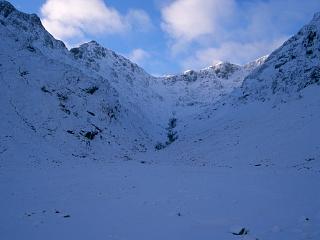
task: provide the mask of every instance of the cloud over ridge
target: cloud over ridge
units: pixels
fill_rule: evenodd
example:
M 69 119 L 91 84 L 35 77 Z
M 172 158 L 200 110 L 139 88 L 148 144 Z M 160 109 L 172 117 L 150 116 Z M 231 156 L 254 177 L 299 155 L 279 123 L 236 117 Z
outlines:
M 142 29 L 149 28 L 152 24 L 149 16 L 144 10 L 132 9 L 128 11 L 127 15 L 122 15 L 115 9 L 106 5 L 103 0 L 47 0 L 41 8 L 42 21 L 47 30 L 56 37 L 63 40 L 76 37 L 82 37 L 87 34 L 113 34 L 124 33 L 136 27 Z
M 278 47 L 298 29 L 291 29 L 293 22 L 297 23 L 310 14 L 310 19 L 315 11 L 320 10 L 320 4 L 319 0 L 310 0 L 306 1 L 296 0 L 285 1 L 273 0 L 253 0 L 249 1 L 235 0 L 172 0 L 162 7 L 161 11 L 162 21 L 162 28 L 169 37 L 169 44 L 171 51 L 173 57 L 179 57 L 182 59 L 180 63 L 181 67 L 185 69 L 205 67 L 214 63 L 226 60 L 240 64 L 246 63 L 271 52 Z

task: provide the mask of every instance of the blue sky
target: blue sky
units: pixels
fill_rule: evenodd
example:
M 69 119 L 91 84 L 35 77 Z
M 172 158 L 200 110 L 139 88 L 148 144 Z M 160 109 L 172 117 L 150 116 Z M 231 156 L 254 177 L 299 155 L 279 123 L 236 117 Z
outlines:
M 189 69 L 201 69 L 221 61 L 228 61 L 243 64 L 269 53 L 280 45 L 310 20 L 315 12 L 320 11 L 320 0 L 314 0 L 175 0 L 84 0 L 14 0 L 10 1 L 20 10 L 29 13 L 37 13 L 41 18 L 45 26 L 56 38 L 61 39 L 70 47 L 76 46 L 86 41 L 95 40 L 104 46 L 126 56 L 139 64 L 149 72 L 156 75 L 176 73 Z

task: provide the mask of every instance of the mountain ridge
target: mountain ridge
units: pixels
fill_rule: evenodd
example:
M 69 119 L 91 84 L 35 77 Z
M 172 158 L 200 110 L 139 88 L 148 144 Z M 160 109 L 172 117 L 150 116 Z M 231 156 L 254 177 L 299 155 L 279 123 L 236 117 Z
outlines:
M 270 55 L 261 58 L 242 66 L 226 62 L 215 65 L 199 71 L 188 71 L 180 75 L 163 77 L 153 77 L 136 64 L 122 56 L 102 46 L 95 41 L 85 43 L 78 47 L 68 50 L 62 42 L 53 38 L 43 27 L 39 18 L 35 15 L 24 14 L 18 11 L 8 1 L 1 1 L 0 5 L 2 33 L 2 37 L 11 49 L 16 49 L 17 57 L 22 49 L 35 60 L 38 56 L 44 57 L 48 62 L 57 63 L 62 66 L 61 71 L 66 73 L 61 77 L 65 81 L 57 80 L 42 84 L 39 88 L 49 91 L 55 88 L 53 84 L 62 85 L 58 98 L 60 102 L 60 110 L 68 114 L 72 115 L 71 107 L 84 108 L 78 103 L 69 103 L 62 98 L 71 98 L 73 94 L 77 99 L 82 98 L 86 102 L 87 97 L 83 98 L 83 92 L 92 92 L 93 95 L 103 90 L 108 95 L 100 95 L 101 99 L 92 100 L 99 102 L 100 108 L 94 111 L 105 112 L 111 120 L 116 118 L 121 122 L 134 122 L 143 125 L 133 127 L 155 141 L 165 141 L 167 122 L 174 118 L 181 120 L 181 124 L 191 118 L 197 118 L 201 115 L 209 115 L 206 111 L 212 112 L 217 106 L 230 102 L 229 98 L 236 97 L 231 102 L 238 104 L 252 96 L 260 100 L 270 94 L 262 93 L 262 89 L 272 88 L 272 86 L 260 85 L 261 81 L 270 84 L 265 80 L 259 80 L 266 68 L 274 68 L 280 70 L 284 64 L 278 55 L 285 54 L 280 50 L 300 39 L 295 36 L 290 39 L 280 48 Z M 28 78 L 31 74 L 25 65 L 26 61 L 21 58 L 21 65 L 17 70 L 22 78 Z M 87 110 L 82 113 L 83 117 L 90 112 L 91 116 L 86 120 L 80 120 L 90 124 L 96 115 L 92 110 Z M 319 14 L 315 14 L 314 18 L 308 26 L 319 25 Z M 317 43 L 313 47 L 313 54 L 317 54 Z M 282 82 L 274 76 L 270 76 L 277 82 Z M 75 73 L 77 68 L 81 75 Z M 302 37 L 306 34 L 302 29 Z M 318 40 L 317 34 L 313 40 Z M 282 66 L 276 66 L 280 61 Z M 275 64 L 268 65 L 274 60 Z M 139 120 L 132 121 L 131 117 Z M 98 131 L 94 128 L 90 132 Z M 294 43 L 294 49 L 298 43 Z M 300 52 L 294 54 L 299 56 Z M 268 74 L 264 78 L 269 78 Z M 72 114 L 80 114 L 76 112 Z

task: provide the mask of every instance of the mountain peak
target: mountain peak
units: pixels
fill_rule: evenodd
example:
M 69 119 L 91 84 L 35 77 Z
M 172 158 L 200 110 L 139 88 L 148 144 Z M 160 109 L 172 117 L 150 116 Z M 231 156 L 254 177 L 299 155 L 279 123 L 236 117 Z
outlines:
M 312 22 L 320 22 L 320 12 L 317 12 L 316 14 L 315 12 Z
M 10 21 L 10 25 L 20 26 L 25 24 L 22 23 L 30 24 L 33 26 L 37 26 L 43 29 L 44 31 L 44 27 L 42 25 L 40 18 L 35 14 L 29 14 L 18 11 L 10 2 L 6 1 L 2 1 L 0 0 L 0 18 L 1 18 L 9 23 Z M 14 21 L 11 19 L 18 19 L 20 23 L 14 20 Z
M 90 40 L 92 41 L 86 42 L 84 43 L 79 46 L 80 48 L 84 48 L 89 50 L 90 49 L 100 48 L 104 48 L 103 46 L 94 40 Z
M 87 43 L 87 44 L 95 46 L 100 46 L 98 47 L 103 46 L 97 42 L 98 41 L 92 40 L 91 41 Z
M 0 14 L 4 16 L 5 18 L 9 16 L 12 12 L 16 11 L 16 9 L 12 4 L 7 1 L 3 1 L 1 0 L 0 3 Z
M 34 51 L 37 49 L 41 51 L 46 51 L 46 47 L 45 49 L 44 46 L 51 48 L 62 49 L 64 52 L 65 48 L 64 43 L 53 38 L 46 30 L 43 26 L 39 17 L 35 14 L 29 14 L 21 12 L 15 8 L 12 4 L 7 1 L 0 1 L 0 23 L 1 31 L 6 37 L 13 38 L 20 43 L 22 48 L 28 48 Z
M 221 61 L 212 66 L 215 67 L 219 67 L 219 66 L 231 64 L 230 62 L 226 61 Z
M 106 57 L 108 49 L 105 48 L 97 42 L 93 40 L 92 41 L 82 44 L 79 47 L 73 48 L 69 51 L 76 57 L 74 58 L 83 58 L 83 56 L 88 55 L 98 58 L 101 58 L 99 59 Z

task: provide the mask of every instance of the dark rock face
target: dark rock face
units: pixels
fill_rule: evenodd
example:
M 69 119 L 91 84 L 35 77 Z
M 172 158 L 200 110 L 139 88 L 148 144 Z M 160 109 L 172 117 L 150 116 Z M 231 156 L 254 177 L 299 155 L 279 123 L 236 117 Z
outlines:
M 6 19 L 12 12 L 16 11 L 15 7 L 13 5 L 6 1 L 0 1 L 0 14 L 4 16 Z
M 214 71 L 219 78 L 223 78 L 227 79 L 234 73 L 239 70 L 240 67 L 236 65 L 226 62 L 227 63 L 220 64 L 214 67 Z

